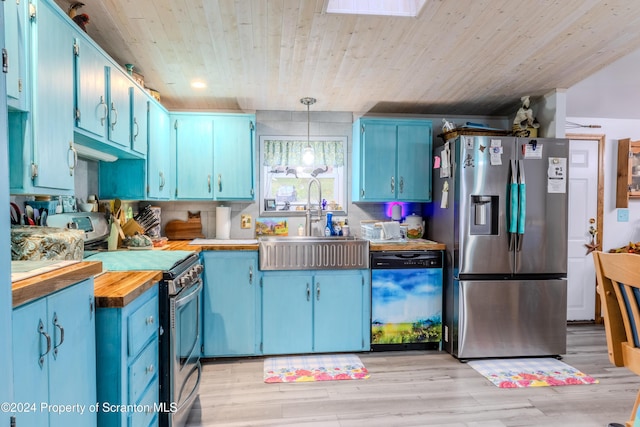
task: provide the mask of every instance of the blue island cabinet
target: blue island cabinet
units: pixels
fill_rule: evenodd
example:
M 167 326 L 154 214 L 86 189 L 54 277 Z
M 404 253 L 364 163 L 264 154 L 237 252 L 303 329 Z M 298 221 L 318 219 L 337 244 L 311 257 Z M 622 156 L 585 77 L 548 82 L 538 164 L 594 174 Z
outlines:
M 368 351 L 370 347 L 369 323 L 370 315 L 370 279 L 368 270 L 319 270 L 315 271 L 272 271 L 263 272 L 262 283 L 262 312 L 263 354 L 287 354 L 355 351 Z
M 260 354 L 260 290 L 258 274 L 258 251 L 206 251 L 201 254 L 204 263 L 203 330 L 203 357 L 247 356 Z
M 158 354 L 159 325 L 158 320 L 158 286 L 157 284 L 123 307 L 98 307 L 96 317 L 97 351 L 97 400 L 100 404 L 98 419 L 99 425 L 112 427 L 125 426 L 154 426 L 158 424 L 159 399 Z
M 13 359 L 14 403 L 33 405 L 15 416 L 19 427 L 67 426 L 84 426 L 89 427 L 97 425 L 96 400 L 96 340 L 93 283 L 92 278 L 13 309 Z

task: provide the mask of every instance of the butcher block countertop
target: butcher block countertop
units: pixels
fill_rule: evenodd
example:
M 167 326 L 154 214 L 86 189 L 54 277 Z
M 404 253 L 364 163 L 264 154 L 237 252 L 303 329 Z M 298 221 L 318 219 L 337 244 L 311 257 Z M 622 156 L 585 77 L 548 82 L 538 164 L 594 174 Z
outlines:
M 86 262 L 80 262 L 35 276 L 12 282 L 12 306 L 16 307 L 45 296 L 96 275 L 102 272 L 102 262 Z
M 95 299 L 97 307 L 110 308 L 122 308 L 156 284 L 162 277 L 162 272 L 158 271 L 121 271 L 117 272 L 107 272 L 95 278 L 94 283 Z
M 416 251 L 421 250 L 442 250 L 446 249 L 445 244 L 423 239 L 409 239 L 402 242 L 382 242 L 374 241 L 370 242 L 370 251 L 407 251 L 412 250 Z

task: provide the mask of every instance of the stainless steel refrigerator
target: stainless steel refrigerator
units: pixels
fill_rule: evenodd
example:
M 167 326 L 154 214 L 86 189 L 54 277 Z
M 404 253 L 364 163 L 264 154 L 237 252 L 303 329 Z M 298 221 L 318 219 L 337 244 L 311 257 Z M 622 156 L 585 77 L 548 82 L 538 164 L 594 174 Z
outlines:
M 569 141 L 561 139 L 531 139 L 496 136 L 462 136 L 434 148 L 433 188 L 434 202 L 429 205 L 428 238 L 446 244 L 444 280 L 444 348 L 458 359 L 559 355 L 566 352 L 567 266 L 567 206 Z

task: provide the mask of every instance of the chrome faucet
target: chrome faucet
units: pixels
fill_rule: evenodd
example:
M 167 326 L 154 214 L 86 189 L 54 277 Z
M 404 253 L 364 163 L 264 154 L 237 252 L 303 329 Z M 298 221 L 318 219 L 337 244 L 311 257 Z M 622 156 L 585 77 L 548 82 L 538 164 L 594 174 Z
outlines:
M 311 237 L 312 233 L 311 205 L 310 199 L 311 201 L 311 187 L 314 182 L 317 184 L 318 190 L 318 216 L 315 221 L 322 221 L 322 193 L 320 181 L 316 177 L 311 177 L 309 180 L 307 192 L 306 229 L 306 235 Z

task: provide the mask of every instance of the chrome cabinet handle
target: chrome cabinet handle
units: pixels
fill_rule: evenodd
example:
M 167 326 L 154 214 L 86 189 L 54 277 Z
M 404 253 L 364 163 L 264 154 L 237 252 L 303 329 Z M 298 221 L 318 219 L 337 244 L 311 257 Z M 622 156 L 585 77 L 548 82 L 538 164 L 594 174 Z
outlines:
M 67 155 L 68 155 L 68 164 L 70 176 L 73 176 L 74 171 L 77 165 L 78 160 L 78 156 L 77 151 L 74 146 L 72 141 L 69 142 L 69 147 Z M 72 157 L 69 156 L 69 153 L 71 153 Z
M 306 288 L 306 295 L 307 301 L 310 301 L 310 293 L 311 295 L 310 287 L 309 283 L 307 283 Z
M 320 283 L 317 283 L 316 286 L 316 300 L 320 301 Z
M 137 120 L 134 116 L 133 122 L 135 126 L 135 132 L 133 136 L 134 141 L 136 140 L 139 134 L 139 126 L 137 122 Z
M 118 120 L 118 113 L 114 103 L 112 101 L 111 106 L 111 111 L 114 113 L 113 116 L 114 119 L 111 124 L 111 128 L 112 132 L 114 130 Z
M 395 177 L 391 177 L 391 192 L 392 194 L 395 193 Z
M 219 192 L 222 192 L 221 175 L 220 173 L 218 176 L 218 182 Z
M 253 282 L 253 268 L 251 265 L 249 268 L 249 284 L 252 284 Z
M 44 325 L 40 319 L 39 323 L 38 328 L 39 333 L 45 337 L 47 343 L 46 350 L 44 353 L 40 354 L 39 360 L 38 362 L 41 367 L 43 366 L 44 362 L 44 357 L 48 354 L 51 349 L 51 337 L 44 330 Z
M 104 126 L 108 113 L 108 108 L 104 100 L 103 96 L 100 96 L 100 101 L 98 106 L 103 106 L 103 115 L 100 119 L 101 126 Z
M 208 192 L 211 193 L 211 175 L 208 175 L 207 178 Z
M 145 368 L 145 372 L 146 374 L 153 373 L 154 371 L 154 367 L 153 365 L 149 365 L 149 366 Z
M 154 317 L 152 316 L 150 316 L 145 319 L 145 323 L 148 325 L 150 325 L 154 324 Z
M 159 189 L 162 190 L 164 188 L 165 184 L 165 179 L 164 174 L 161 170 L 159 173 L 160 181 Z
M 404 185 L 404 181 L 403 177 L 400 177 L 400 181 L 399 185 L 400 193 L 403 193 Z
M 55 338 L 54 341 L 55 346 L 54 344 L 53 352 L 54 356 L 57 356 L 58 350 L 59 347 L 63 344 L 64 340 L 64 329 L 58 322 L 58 320 L 57 313 L 54 313 L 53 319 L 53 323 L 55 327 L 59 329 L 60 333 L 60 342 L 57 344 L 55 344 Z

